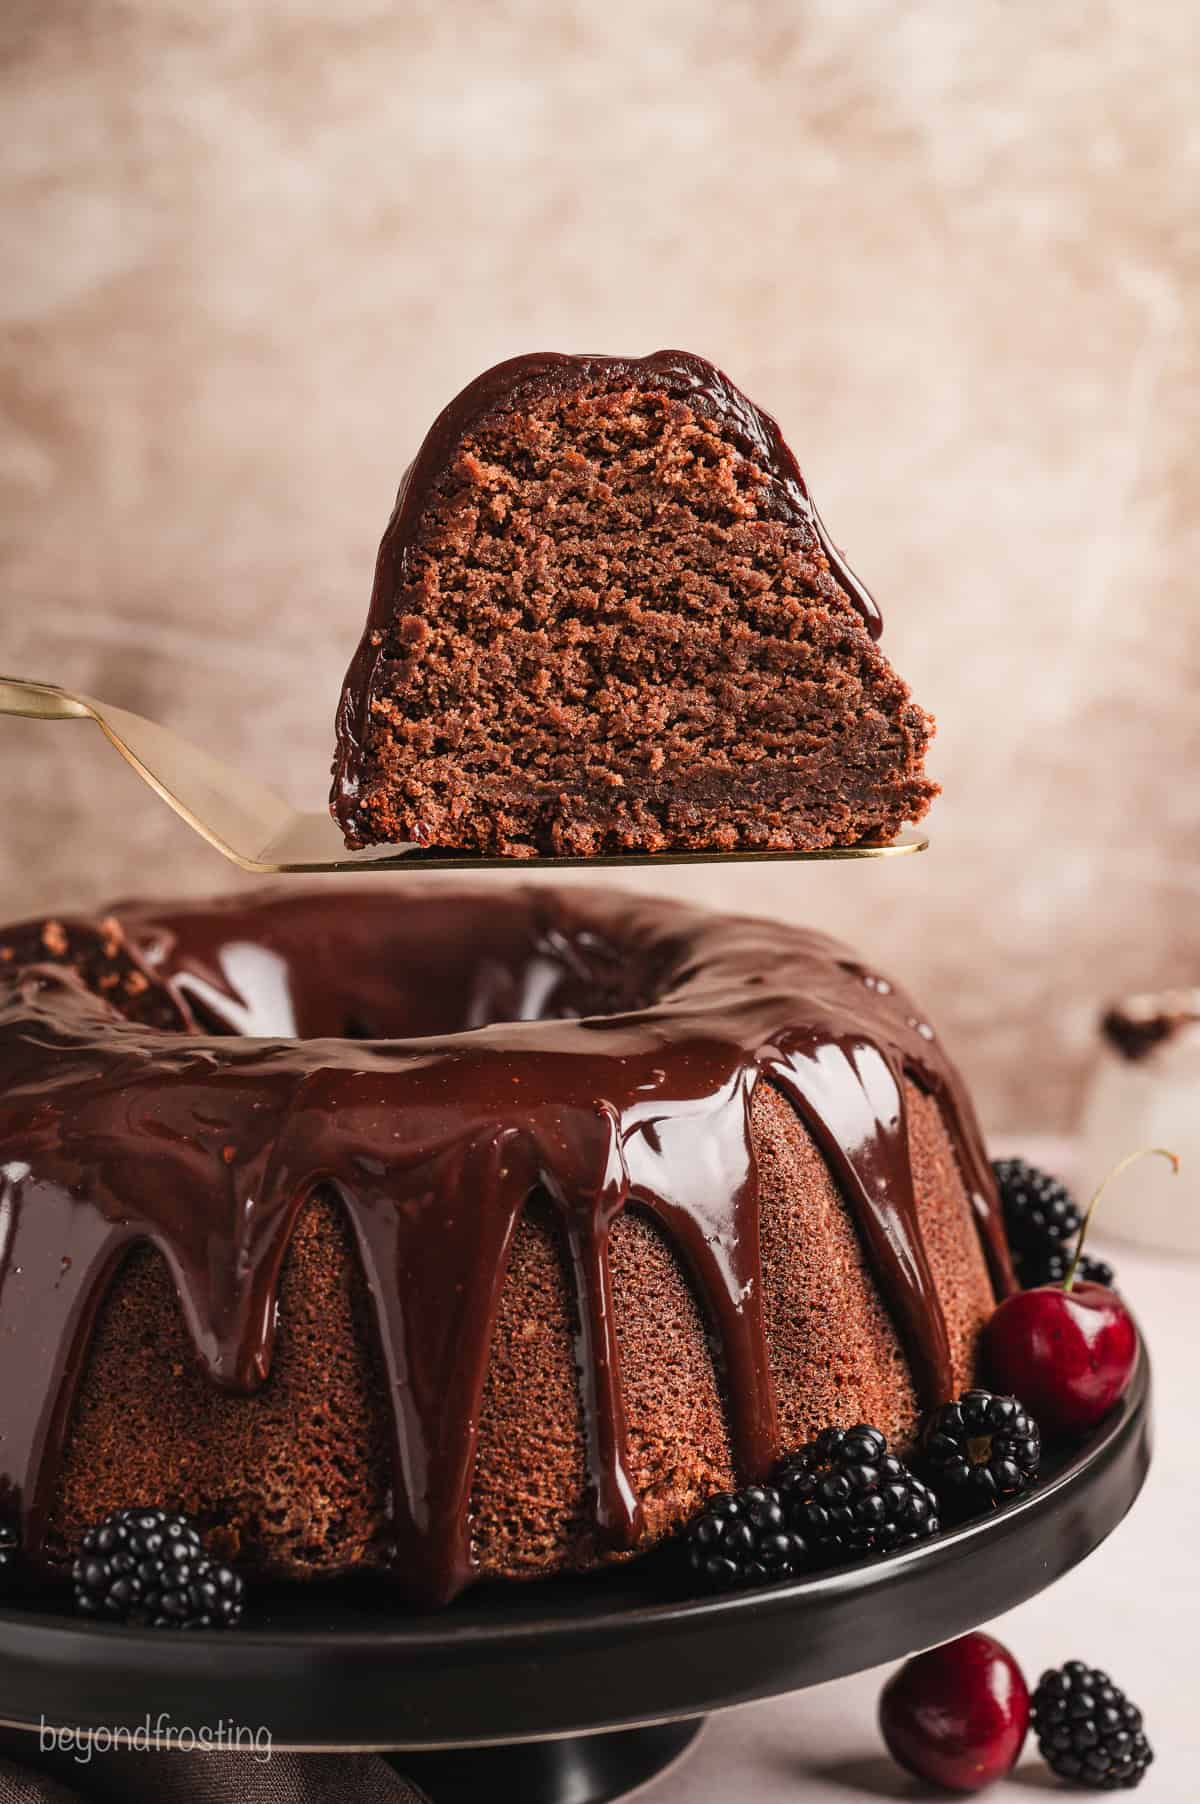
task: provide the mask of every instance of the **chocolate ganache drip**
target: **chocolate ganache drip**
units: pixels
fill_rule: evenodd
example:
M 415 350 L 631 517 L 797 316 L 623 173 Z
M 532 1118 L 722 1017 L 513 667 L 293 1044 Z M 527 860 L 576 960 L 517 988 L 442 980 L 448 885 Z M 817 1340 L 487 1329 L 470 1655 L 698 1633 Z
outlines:
M 27 1551 L 43 1549 L 75 1393 L 95 1317 L 124 1255 L 147 1241 L 167 1260 L 196 1353 L 213 1384 L 248 1395 L 269 1379 L 281 1267 L 298 1217 L 318 1187 L 341 1201 L 363 1266 L 389 1390 L 395 1482 L 393 1566 L 410 1591 L 443 1602 L 468 1582 L 475 1427 L 509 1252 L 529 1198 L 547 1198 L 561 1223 L 577 1305 L 577 1355 L 596 1528 L 610 1547 L 633 1546 L 642 1522 L 629 1460 L 607 1247 L 612 1220 L 631 1202 L 649 1211 L 680 1258 L 719 1346 L 736 1466 L 761 1478 L 781 1451 L 764 1328 L 750 1095 L 763 1078 L 787 1095 L 811 1131 L 848 1201 L 927 1404 L 951 1391 L 948 1335 L 917 1220 L 905 1114 L 906 1075 L 940 1100 L 998 1293 L 1013 1285 L 989 1169 L 969 1101 L 931 1031 L 904 995 L 821 934 L 596 890 L 424 891 L 416 904 L 376 889 L 371 894 L 272 894 L 199 906 L 119 906 L 109 921 L 0 929 L 0 1336 L 21 1378 L 0 1397 L 0 1482 L 19 1502 Z

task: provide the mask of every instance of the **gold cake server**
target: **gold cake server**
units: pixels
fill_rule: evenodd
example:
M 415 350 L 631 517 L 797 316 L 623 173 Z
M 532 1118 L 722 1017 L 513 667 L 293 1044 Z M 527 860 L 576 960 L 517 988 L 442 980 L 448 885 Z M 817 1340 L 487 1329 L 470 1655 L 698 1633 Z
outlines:
M 241 869 L 263 875 L 414 868 L 448 870 L 511 869 L 581 866 L 650 866 L 747 861 L 812 861 L 891 857 L 925 850 L 929 840 L 919 831 L 908 830 L 891 842 L 805 852 L 773 851 L 633 853 L 518 859 L 439 851 L 405 843 L 348 850 L 332 817 L 325 811 L 301 813 L 268 788 L 254 782 L 162 725 L 54 684 L 0 676 L 0 714 L 50 721 L 91 720 L 135 771 L 192 829 Z

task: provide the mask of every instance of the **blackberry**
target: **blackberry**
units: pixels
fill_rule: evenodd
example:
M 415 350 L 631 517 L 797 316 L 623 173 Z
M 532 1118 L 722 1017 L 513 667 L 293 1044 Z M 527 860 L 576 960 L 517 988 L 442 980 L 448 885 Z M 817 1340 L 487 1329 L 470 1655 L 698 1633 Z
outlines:
M 1032 1697 L 1032 1720 L 1042 1755 L 1056 1775 L 1085 1788 L 1101 1790 L 1131 1789 L 1139 1785 L 1154 1757 L 1144 1732 L 1141 1713 L 1103 1672 L 1089 1668 L 1080 1661 L 1072 1661 L 1044 1673 Z
M 1018 1264 L 1043 1259 L 1062 1247 L 1078 1233 L 1082 1223 L 1081 1214 L 1071 1194 L 1059 1180 L 1041 1171 L 1019 1158 L 994 1161 L 992 1167 L 999 1191 L 1009 1242 Z
M 801 1455 L 810 1454 L 820 1463 L 830 1466 L 837 1463 L 874 1463 L 887 1455 L 887 1441 L 881 1431 L 867 1424 L 859 1424 L 848 1429 L 833 1427 L 823 1430 L 807 1448 L 801 1450 Z
M 817 1482 L 845 1459 L 871 1464 L 887 1454 L 887 1440 L 880 1431 L 866 1424 L 861 1424 L 849 1429 L 828 1427 L 797 1451 L 784 1457 L 774 1470 L 773 1481 L 790 1516 L 814 1496 Z
M 1015 1398 L 974 1389 L 931 1413 L 924 1423 L 921 1439 L 922 1465 L 943 1506 L 962 1515 L 975 1514 L 1020 1494 L 1032 1484 L 1039 1470 L 1041 1450 L 1039 1428 Z
M 866 1424 L 848 1430 L 830 1429 L 780 1464 L 775 1480 L 790 1527 L 806 1541 L 813 1565 L 830 1566 L 884 1554 L 938 1532 L 937 1502 L 930 1491 L 899 1459 L 888 1453 L 886 1440 L 880 1431 Z
M 243 1611 L 243 1584 L 238 1574 L 208 1557 L 198 1532 L 188 1518 L 159 1509 L 126 1509 L 113 1512 L 84 1535 L 72 1572 L 76 1605 L 82 1613 L 151 1627 L 222 1628 L 235 1626 Z
M 808 1550 L 801 1536 L 789 1528 L 779 1494 L 772 1486 L 750 1486 L 735 1493 L 714 1495 L 686 1528 L 683 1539 L 690 1570 L 710 1589 L 719 1590 L 764 1584 L 797 1576 L 808 1567 Z
M 833 1472 L 843 1459 L 855 1459 L 858 1463 L 872 1464 L 887 1455 L 887 1440 L 880 1431 L 868 1425 L 861 1424 L 851 1429 L 827 1428 L 797 1451 L 783 1458 L 774 1471 L 772 1478 L 789 1521 L 798 1521 L 804 1508 L 815 1499 L 819 1483 Z
M 1018 1264 L 1018 1274 L 1022 1287 L 1027 1289 L 1045 1285 L 1063 1285 L 1073 1256 L 1070 1250 L 1061 1248 L 1038 1259 L 1022 1259 Z M 1115 1282 L 1115 1271 L 1108 1263 L 1083 1254 L 1080 1259 L 1076 1276 L 1078 1280 L 1091 1282 L 1111 1288 Z

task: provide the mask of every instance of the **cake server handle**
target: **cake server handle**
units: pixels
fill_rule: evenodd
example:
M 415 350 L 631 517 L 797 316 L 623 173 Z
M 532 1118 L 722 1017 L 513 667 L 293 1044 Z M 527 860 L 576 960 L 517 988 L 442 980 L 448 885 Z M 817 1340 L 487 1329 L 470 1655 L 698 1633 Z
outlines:
M 0 714 L 47 720 L 85 719 L 92 721 L 138 775 L 191 827 L 233 861 L 250 870 L 277 870 L 275 861 L 263 861 L 262 848 L 287 835 L 297 815 L 275 792 L 236 771 L 168 728 L 129 711 L 49 683 L 0 675 Z M 329 820 L 329 839 L 337 834 Z
M 56 685 L 22 679 L 0 676 L 0 714 L 32 718 L 53 719 L 88 718 L 92 712 L 83 701 Z

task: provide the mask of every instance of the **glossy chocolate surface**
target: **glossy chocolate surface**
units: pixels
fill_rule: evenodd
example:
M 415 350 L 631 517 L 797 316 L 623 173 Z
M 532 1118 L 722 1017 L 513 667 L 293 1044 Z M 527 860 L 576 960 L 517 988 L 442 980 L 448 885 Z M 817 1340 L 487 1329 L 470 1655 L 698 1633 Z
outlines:
M 406 585 L 421 518 L 438 484 L 453 463 L 460 445 L 486 416 L 545 395 L 591 385 L 643 384 L 686 401 L 698 414 L 731 428 L 770 475 L 770 513 L 805 523 L 814 532 L 834 578 L 862 617 L 873 640 L 881 637 L 883 622 L 876 602 L 830 538 L 794 456 L 773 417 L 757 407 L 713 364 L 691 353 L 667 349 L 641 359 L 543 353 L 522 355 L 492 367 L 469 384 L 438 416 L 403 479 L 392 516 L 381 543 L 367 624 L 345 680 L 338 711 L 331 808 L 346 830 L 358 790 L 358 763 L 378 663 L 385 654 L 384 637 L 398 592 Z
M 902 992 L 821 934 L 596 890 L 427 890 L 413 903 L 375 888 L 368 894 L 275 894 L 203 905 L 117 907 L 130 987 L 90 990 L 69 965 L 39 955 L 36 930 L 0 931 L 0 1165 L 0 1337 L 22 1379 L 0 1395 L 0 1485 L 19 1507 L 27 1549 L 42 1546 L 73 1396 L 95 1315 L 124 1253 L 147 1240 L 168 1260 L 196 1353 L 213 1383 L 249 1395 L 269 1376 L 280 1270 L 297 1216 L 318 1186 L 341 1200 L 363 1265 L 391 1399 L 395 1488 L 392 1566 L 409 1592 L 442 1602 L 471 1578 L 469 1511 L 476 1421 L 508 1254 L 527 1199 L 537 1192 L 556 1210 L 569 1254 L 579 1325 L 577 1351 L 596 1527 L 612 1547 L 635 1545 L 642 1521 L 629 1467 L 606 1242 L 613 1219 L 630 1203 L 650 1211 L 688 1272 L 719 1349 L 736 1460 L 745 1476 L 763 1477 L 781 1450 L 762 1314 L 756 1171 L 748 1117 L 755 1083 L 776 1084 L 808 1124 L 846 1198 L 928 1404 L 951 1390 L 947 1332 L 917 1220 L 905 1119 L 905 1075 L 939 1098 L 999 1295 L 1013 1284 L 989 1168 L 967 1096 L 928 1026 Z M 69 923 L 69 940 L 100 930 Z

